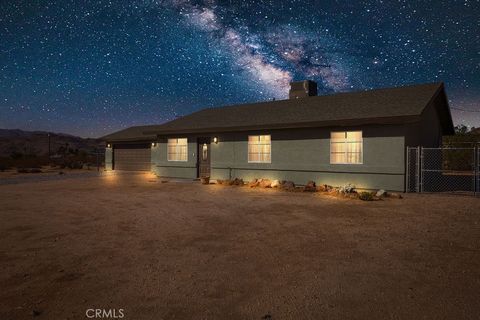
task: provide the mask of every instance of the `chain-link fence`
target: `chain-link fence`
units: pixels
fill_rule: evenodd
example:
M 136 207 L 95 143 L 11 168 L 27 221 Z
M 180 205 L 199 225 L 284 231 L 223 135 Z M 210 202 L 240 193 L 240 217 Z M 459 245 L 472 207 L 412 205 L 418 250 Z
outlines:
M 478 147 L 455 147 L 437 148 L 409 147 L 407 150 L 407 187 L 406 185 L 407 192 L 450 192 L 478 194 L 480 185 L 480 151 Z

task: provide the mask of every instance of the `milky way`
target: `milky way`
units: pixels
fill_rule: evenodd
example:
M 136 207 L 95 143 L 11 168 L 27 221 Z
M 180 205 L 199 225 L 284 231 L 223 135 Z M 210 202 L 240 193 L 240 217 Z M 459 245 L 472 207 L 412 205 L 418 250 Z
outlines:
M 161 123 L 206 107 L 287 98 L 290 80 L 313 79 L 319 83 L 319 95 L 417 83 L 444 81 L 456 123 L 480 126 L 480 8 L 480 1 L 350 1 L 223 1 L 219 0 L 83 1 L 23 1 L 5 0 L 0 3 L 0 127 L 58 131 L 88 136 L 98 136 L 132 125 Z

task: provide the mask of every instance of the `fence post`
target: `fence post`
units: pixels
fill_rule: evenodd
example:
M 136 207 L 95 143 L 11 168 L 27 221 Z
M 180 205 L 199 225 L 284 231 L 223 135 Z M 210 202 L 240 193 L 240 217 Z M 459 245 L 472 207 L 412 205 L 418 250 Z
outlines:
M 424 156 L 423 147 L 419 145 L 419 149 L 418 149 L 420 161 L 419 168 L 419 174 L 420 178 L 419 185 L 419 192 L 422 193 L 424 188 L 424 176 L 423 172 L 424 164 Z
M 410 190 L 410 176 L 409 178 L 410 172 L 410 149 L 407 145 L 406 152 L 406 168 L 405 191 L 407 194 Z

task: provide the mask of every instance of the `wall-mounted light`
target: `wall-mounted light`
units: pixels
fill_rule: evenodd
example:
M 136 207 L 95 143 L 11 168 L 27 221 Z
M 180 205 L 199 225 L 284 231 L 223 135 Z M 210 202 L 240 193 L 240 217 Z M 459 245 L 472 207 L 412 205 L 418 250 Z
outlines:
M 107 148 L 111 148 L 111 144 L 108 143 L 107 146 Z
M 157 146 L 156 145 L 156 142 L 152 142 L 151 145 L 153 147 Z
M 218 137 L 214 137 L 213 140 L 213 141 L 216 145 L 218 142 Z

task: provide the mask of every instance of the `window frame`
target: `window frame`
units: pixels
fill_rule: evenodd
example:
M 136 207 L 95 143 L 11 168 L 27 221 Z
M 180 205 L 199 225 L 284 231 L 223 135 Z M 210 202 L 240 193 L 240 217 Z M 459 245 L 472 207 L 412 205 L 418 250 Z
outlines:
M 347 130 L 345 131 L 331 131 L 330 134 L 330 148 L 329 152 L 330 162 L 331 165 L 363 165 L 364 163 L 364 149 L 363 130 Z M 360 162 L 347 162 L 349 161 L 341 162 L 333 162 L 332 157 L 332 144 L 335 143 L 339 143 L 338 141 L 334 142 L 332 140 L 332 134 L 335 133 L 344 133 L 345 136 L 343 142 L 345 144 L 345 150 L 343 153 L 346 161 L 347 159 L 348 161 L 348 149 L 346 146 L 348 144 L 347 135 L 348 132 L 360 132 L 361 136 L 361 140 L 359 141 L 354 141 L 361 144 L 360 153 Z
M 271 134 L 257 134 L 253 135 L 248 135 L 247 144 L 247 162 L 250 163 L 267 164 L 271 164 L 272 162 L 272 143 Z M 259 137 L 262 136 L 269 136 L 269 147 L 270 145 L 269 152 L 269 161 L 251 161 L 250 158 L 250 153 L 251 155 L 250 148 L 250 137 Z M 255 153 L 259 155 L 262 153 Z
M 168 138 L 167 141 L 167 161 L 172 162 L 188 162 L 188 138 L 186 137 L 180 137 L 176 138 Z M 178 155 L 178 146 L 185 146 L 186 150 L 185 149 L 186 158 L 185 160 L 181 159 L 170 159 L 170 155 Z M 175 153 L 171 153 L 169 152 L 170 146 L 170 140 L 175 140 L 177 141 L 175 145 Z M 178 142 L 179 139 L 184 139 L 186 140 L 186 144 L 184 145 L 179 145 Z

